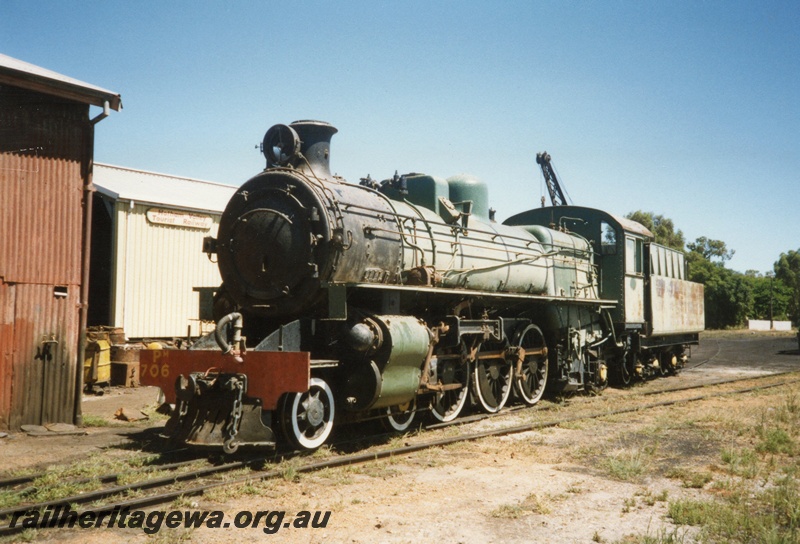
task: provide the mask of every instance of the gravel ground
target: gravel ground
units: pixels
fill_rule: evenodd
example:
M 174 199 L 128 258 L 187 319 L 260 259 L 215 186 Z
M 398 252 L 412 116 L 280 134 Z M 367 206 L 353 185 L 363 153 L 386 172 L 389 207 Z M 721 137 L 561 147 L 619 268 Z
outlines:
M 265 541 L 284 542 L 596 542 L 641 541 L 642 535 L 680 535 L 681 541 L 692 542 L 695 529 L 673 526 L 666 514 L 669 499 L 709 495 L 708 486 L 686 486 L 687 474 L 710 474 L 712 480 L 720 471 L 720 450 L 741 438 L 726 432 L 789 394 L 784 387 L 766 393 L 729 397 L 564 425 L 555 428 L 449 446 L 359 466 L 344 467 L 298 477 L 287 464 L 286 478 L 247 486 L 234 486 L 173 504 L 163 509 L 223 511 L 230 528 L 167 529 L 148 536 L 138 529 L 99 529 L 75 531 L 41 531 L 24 537 L 53 542 L 105 542 L 110 538 L 136 542 L 172 542 L 182 540 L 208 543 Z M 568 415 L 579 409 L 613 409 L 628 395 L 666 386 L 681 386 L 800 370 L 797 340 L 785 333 L 706 333 L 699 348 L 695 348 L 689 368 L 676 377 L 649 382 L 625 391 L 609 389 L 598 399 L 579 396 L 565 403 L 541 402 L 539 414 Z M 84 402 L 84 415 L 106 419 L 111 426 L 87 428 L 84 436 L 29 437 L 18 433 L 0 440 L 0 453 L 6 470 L 71 462 L 96 453 L 125 456 L 155 434 L 149 428 L 163 423 L 163 419 L 115 424 L 112 414 L 119 408 L 152 411 L 157 393 L 147 387 L 134 390 L 118 390 Z M 300 511 L 331 512 L 324 528 L 297 528 L 291 525 Z M 264 515 L 257 528 L 234 528 L 235 515 L 245 511 L 286 512 L 284 517 Z M 513 425 L 532 417 L 529 411 L 471 425 L 470 431 L 493 425 Z M 398 437 L 397 444 L 413 439 Z

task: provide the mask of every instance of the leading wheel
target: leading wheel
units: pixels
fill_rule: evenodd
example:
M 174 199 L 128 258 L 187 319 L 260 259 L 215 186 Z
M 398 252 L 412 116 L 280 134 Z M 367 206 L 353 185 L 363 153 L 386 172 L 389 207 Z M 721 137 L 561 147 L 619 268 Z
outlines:
M 328 438 L 333 428 L 335 408 L 333 394 L 327 383 L 322 378 L 314 377 L 310 380 L 309 392 L 288 394 L 285 398 L 281 412 L 281 418 L 284 434 L 293 445 L 301 449 L 312 450 L 321 446 Z
M 413 400 L 401 405 L 386 407 L 386 417 L 383 421 L 388 431 L 405 432 L 411 427 L 415 419 L 416 413 L 416 401 Z
M 474 382 L 476 396 L 483 409 L 488 413 L 495 413 L 502 409 L 509 397 L 512 387 L 513 367 L 499 351 L 495 357 L 488 353 L 483 355 L 479 354 L 474 364 Z
M 537 403 L 543 395 L 546 386 L 548 374 L 548 352 L 544 336 L 540 328 L 535 325 L 529 325 L 519 333 L 515 339 L 515 343 L 519 349 L 518 356 L 520 360 L 517 364 L 514 379 L 515 392 L 517 396 L 524 404 L 531 406 Z

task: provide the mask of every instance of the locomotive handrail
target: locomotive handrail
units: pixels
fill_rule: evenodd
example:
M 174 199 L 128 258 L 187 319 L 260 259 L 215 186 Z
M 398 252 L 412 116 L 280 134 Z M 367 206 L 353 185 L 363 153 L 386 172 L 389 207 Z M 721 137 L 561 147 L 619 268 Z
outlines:
M 351 203 L 342 201 L 342 204 L 350 208 L 355 208 L 374 213 L 380 211 L 374 208 L 355 203 Z M 501 234 L 505 239 L 519 241 L 525 244 L 530 243 L 532 240 L 512 234 Z M 447 228 L 451 228 L 454 226 L 442 221 L 430 220 L 422 218 L 428 224 Z M 496 231 L 490 231 L 482 229 L 470 227 L 468 230 L 472 232 L 493 236 L 499 235 Z M 397 218 L 416 220 L 419 218 L 413 216 L 404 214 L 396 213 Z M 385 195 L 367 187 L 359 186 L 366 190 L 368 190 L 380 195 L 387 200 L 392 201 Z M 465 230 L 458 226 L 459 230 Z
M 321 192 L 321 202 L 324 204 L 323 198 L 328 200 L 328 208 L 333 213 L 325 215 L 332 216 L 333 222 L 329 222 L 331 236 L 337 229 L 341 229 L 344 233 L 344 215 L 341 210 L 340 203 L 329 186 L 330 183 L 334 183 L 341 184 L 342 182 L 335 178 L 328 180 L 326 184 L 321 181 L 314 175 L 315 184 L 304 172 L 291 169 L 285 169 L 296 175 L 305 177 L 309 182 L 309 186 Z M 333 266 L 338 266 L 340 259 L 344 252 L 342 251 L 334 251 Z
M 417 244 L 406 240 L 406 244 L 417 252 L 419 252 L 421 256 L 420 263 L 421 266 L 426 266 L 425 250 Z M 401 230 L 400 236 L 404 239 L 406 238 L 406 233 Z M 435 256 L 435 252 L 432 252 L 434 256 Z M 416 232 L 414 236 L 416 239 Z M 431 265 L 435 267 L 435 264 Z
M 506 242 L 517 241 L 523 244 L 508 244 L 509 248 L 521 250 L 530 250 L 529 243 L 535 242 L 543 246 L 549 246 L 563 251 L 572 250 L 576 256 L 596 255 L 590 243 L 587 249 L 581 249 L 560 244 L 543 242 L 533 239 L 527 239 L 511 234 L 499 234 L 495 231 L 491 231 L 475 228 L 470 228 L 470 232 L 492 236 L 502 236 Z M 436 243 L 430 226 L 437 226 L 451 229 L 452 225 L 443 222 L 428 220 L 423 217 L 419 218 L 414 216 L 397 213 L 396 209 L 392 206 L 393 211 L 398 219 L 402 219 L 415 221 L 419 219 L 426 223 L 430 238 L 428 238 L 434 245 Z M 504 249 L 478 245 L 456 240 L 464 247 L 471 247 L 486 251 L 504 251 Z M 381 210 L 355 203 L 341 203 L 345 206 L 374 213 Z M 380 195 L 389 202 L 392 200 L 383 194 L 368 187 L 360 186 L 364 189 Z M 373 230 L 391 233 L 396 232 L 386 229 L 373 228 Z M 405 233 L 401 231 L 400 235 L 407 244 L 411 245 L 405 238 Z M 426 239 L 424 236 L 416 235 L 416 238 Z M 452 266 L 453 257 L 447 269 Z M 435 245 L 433 252 L 435 257 Z M 584 237 L 579 237 L 585 241 Z
M 540 243 L 541 246 L 555 248 L 549 252 L 535 253 L 533 248 L 510 245 L 504 247 L 500 246 L 496 247 L 470 243 L 455 239 L 453 245 L 453 251 L 450 263 L 447 268 L 436 269 L 444 273 L 453 272 L 460 274 L 471 271 L 488 270 L 508 265 L 527 261 L 532 263 L 542 258 L 551 258 L 553 262 L 568 265 L 578 270 L 578 265 L 573 259 L 592 254 L 592 250 L 585 250 L 559 244 L 545 243 Z M 476 249 L 481 251 L 484 260 L 492 260 L 498 263 L 478 268 L 453 268 L 453 262 L 457 254 L 458 247 Z M 509 261 L 505 255 L 509 250 L 525 256 Z M 372 232 L 381 232 L 396 234 L 393 230 L 376 227 L 370 227 Z M 406 240 L 407 245 L 421 251 L 420 247 Z M 416 235 L 417 237 L 426 240 L 430 239 L 422 235 Z M 564 256 L 564 252 L 572 252 L 573 256 Z M 547 266 L 547 264 L 537 265 L 533 266 Z M 491 255 L 497 253 L 497 257 Z
M 552 251 L 546 252 L 533 255 L 532 258 L 539 258 L 543 256 L 549 256 L 556 257 L 556 262 L 567 262 L 567 258 L 557 259 L 557 257 L 565 252 L 570 251 L 574 252 L 573 257 L 578 257 L 587 256 L 595 253 L 591 250 L 584 250 L 560 244 L 547 243 L 537 242 L 542 246 L 556 248 Z M 487 246 L 483 245 L 460 241 L 460 246 L 478 249 L 484 252 L 504 252 L 508 251 L 502 247 Z M 519 253 L 526 252 L 526 253 L 535 251 L 529 247 L 513 245 L 510 244 L 506 247 Z M 370 227 L 371 231 L 375 232 L 396 233 L 395 231 L 376 227 Z M 417 238 L 435 241 L 422 235 L 415 235 Z M 498 262 L 508 263 L 506 259 L 497 258 Z M 486 256 L 485 259 L 493 259 L 493 257 Z M 530 240 L 531 242 L 537 240 Z
M 464 245 L 459 241 L 459 234 L 461 233 L 461 229 L 456 228 L 453 232 L 454 239 L 451 245 L 452 247 L 450 262 L 446 266 L 445 273 L 450 270 L 451 270 L 455 263 L 458 251 L 459 245 L 460 244 Z
M 429 222 L 425 220 L 424 215 L 419 211 L 418 207 L 406 199 L 403 201 L 416 212 L 425 225 L 431 244 L 432 261 L 431 266 L 436 266 L 436 242 Z M 417 221 L 416 218 L 408 218 L 411 220 L 414 227 L 414 235 L 415 241 L 418 237 L 416 231 L 416 225 Z M 422 255 L 422 259 L 421 266 L 425 266 L 425 255 L 423 250 Z
M 589 299 L 564 296 L 527 293 L 518 293 L 476 290 L 469 290 L 469 294 L 474 297 L 514 298 L 525 300 L 533 300 L 545 302 L 552 302 L 567 301 L 578 304 L 596 306 L 602 309 L 606 307 L 615 308 L 619 301 L 610 299 Z M 366 283 L 347 283 L 325 282 L 322 287 L 342 286 L 363 289 L 392 290 L 414 292 L 437 293 L 459 295 L 465 294 L 465 289 L 458 288 L 440 287 L 410 286 L 398 284 L 391 285 Z
M 391 199 L 382 193 L 372 188 L 361 185 L 355 185 L 353 186 L 380 196 L 391 210 L 397 226 L 397 232 L 400 237 L 400 255 L 403 255 L 405 249 L 402 244 L 407 243 L 403 230 L 403 227 L 400 220 L 401 216 L 393 204 Z M 347 203 L 348 206 L 366 210 L 367 211 L 376 212 L 381 211 L 356 204 Z
M 456 269 L 451 268 L 444 272 L 445 276 L 451 273 L 454 275 L 458 275 L 481 271 L 489 270 L 512 264 L 516 264 L 528 261 L 533 261 L 553 255 L 555 253 L 544 253 L 536 256 L 524 257 L 509 261 L 504 261 L 501 263 L 474 268 Z

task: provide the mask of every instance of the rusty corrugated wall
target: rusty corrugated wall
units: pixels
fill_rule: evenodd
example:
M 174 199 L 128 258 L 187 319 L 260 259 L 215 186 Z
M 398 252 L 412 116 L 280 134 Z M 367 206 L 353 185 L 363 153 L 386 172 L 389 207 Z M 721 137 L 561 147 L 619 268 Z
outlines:
M 14 429 L 25 423 L 71 422 L 74 418 L 79 331 L 83 219 L 83 193 L 91 152 L 91 129 L 87 105 L 0 84 L 0 356 L 0 426 Z
M 14 300 L 12 287 L 0 281 L 0 428 L 8 428 L 11 409 L 11 389 L 13 357 L 14 334 Z

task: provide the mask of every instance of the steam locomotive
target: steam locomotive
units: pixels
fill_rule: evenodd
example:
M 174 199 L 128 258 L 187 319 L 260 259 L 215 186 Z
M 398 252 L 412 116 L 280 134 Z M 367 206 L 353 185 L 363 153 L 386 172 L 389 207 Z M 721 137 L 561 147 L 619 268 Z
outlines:
M 512 399 L 532 406 L 547 391 L 558 392 L 604 388 L 610 378 L 627 385 L 634 377 L 673 373 L 684 365 L 704 323 L 703 286 L 687 281 L 683 253 L 652 243 L 652 234 L 638 223 L 594 209 L 575 206 L 542 207 L 517 214 L 500 224 L 495 221 L 485 184 L 467 175 L 443 179 L 420 173 L 400 174 L 379 182 L 368 176 L 354 185 L 330 172 L 330 142 L 337 129 L 321 121 L 301 121 L 269 128 L 262 144 L 268 167 L 241 186 L 229 202 L 221 218 L 217 237 L 205 240 L 204 251 L 216 257 L 223 282 L 215 296 L 214 309 L 218 321 L 214 339 L 203 339 L 190 349 L 142 352 L 141 382 L 160 386 L 174 410 L 164 432 L 172 439 L 194 445 L 220 446 L 228 453 L 243 445 L 273 446 L 283 437 L 296 447 L 315 450 L 328 439 L 335 423 L 380 419 L 397 432 L 410 428 L 420 413 L 444 422 L 457 418 L 468 405 L 496 413 Z

